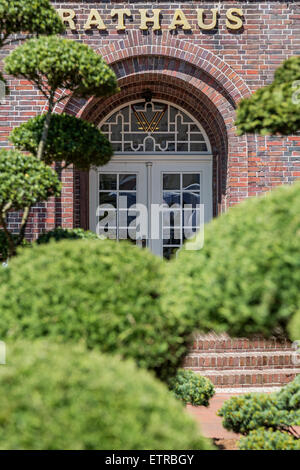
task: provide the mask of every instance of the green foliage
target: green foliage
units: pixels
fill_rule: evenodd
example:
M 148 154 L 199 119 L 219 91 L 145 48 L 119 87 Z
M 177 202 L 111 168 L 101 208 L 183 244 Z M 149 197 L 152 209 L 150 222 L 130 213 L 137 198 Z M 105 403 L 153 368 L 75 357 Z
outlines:
M 294 438 L 289 434 L 284 432 L 261 429 L 251 431 L 249 435 L 241 439 L 239 443 L 239 450 L 264 450 L 268 451 L 275 450 L 300 450 L 300 440 Z
M 37 244 L 44 244 L 48 243 L 53 240 L 57 242 L 63 240 L 69 239 L 70 240 L 76 240 L 80 239 L 91 240 L 100 239 L 97 234 L 91 231 L 86 231 L 80 228 L 70 229 L 66 229 L 59 227 L 45 233 L 40 234 L 37 240 Z
M 299 437 L 293 427 L 300 425 L 300 374 L 290 383 L 281 389 L 279 392 L 270 394 L 249 394 L 233 397 L 226 401 L 218 414 L 223 417 L 223 426 L 227 429 L 245 435 L 249 434 L 251 431 L 263 428 L 270 431 L 275 431 L 289 433 L 293 438 Z
M 73 164 L 77 169 L 84 170 L 89 170 L 91 165 L 101 166 L 107 163 L 113 154 L 111 144 L 95 125 L 77 118 L 73 116 L 64 114 L 60 115 L 54 114 L 51 118 L 48 136 L 44 152 L 43 159 L 48 165 L 54 162 L 64 162 L 65 167 Z M 13 130 L 10 137 L 11 141 L 18 149 L 28 151 L 37 156 L 39 144 L 41 140 L 45 121 L 45 115 L 34 117 Z
M 191 330 L 187 321 L 177 309 L 162 311 L 161 298 L 161 287 L 164 276 L 164 262 L 150 253 L 126 242 L 117 242 L 110 240 L 92 241 L 78 240 L 42 245 L 36 245 L 30 250 L 25 250 L 9 263 L 9 267 L 0 273 L 0 337 L 5 340 L 21 338 L 32 339 L 47 336 L 52 340 L 63 342 L 71 340 L 75 342 L 84 341 L 88 348 L 97 348 L 104 352 L 119 353 L 122 357 L 135 359 L 139 366 L 156 371 L 157 376 L 165 380 L 174 375 L 187 352 Z
M 279 409 L 276 394 L 256 394 L 249 394 L 233 397 L 226 401 L 219 412 L 219 416 L 223 417 L 223 426 L 228 430 L 245 435 L 246 435 L 252 430 L 258 429 L 262 427 L 282 430 L 294 424 L 295 419 L 297 419 L 297 415 L 286 410 Z
M 65 28 L 57 13 L 48 0 L 0 0 L 0 47 L 3 46 L 6 40 L 11 34 L 23 32 L 27 34 L 40 35 L 58 34 L 64 32 Z
M 113 71 L 97 53 L 91 48 L 79 42 L 67 39 L 63 39 L 52 36 L 35 39 L 30 39 L 10 53 L 5 59 L 5 69 L 6 73 L 16 76 L 21 76 L 34 83 L 49 97 L 50 93 L 61 87 L 71 91 L 76 96 L 86 97 L 91 95 L 99 97 L 107 95 L 116 91 L 117 87 L 117 80 Z
M 300 106 L 299 102 L 300 98 L 299 85 L 294 83 L 300 79 L 300 56 L 288 58 L 276 71 L 273 83 L 263 88 L 259 89 L 250 97 L 241 101 L 238 108 L 236 124 L 238 129 L 238 134 L 251 133 L 257 132 L 263 135 L 279 133 L 285 135 L 293 134 L 300 130 Z
M 148 372 L 139 369 L 130 361 L 121 361 L 116 357 L 104 356 L 95 352 L 87 352 L 83 348 L 37 341 L 17 343 L 13 346 L 8 344 L 8 364 L 0 369 L 0 445 L 0 449 L 83 450 L 122 450 L 163 449 L 167 450 L 186 449 L 210 449 L 209 442 L 198 434 L 196 423 L 185 414 L 181 406 L 170 394 L 164 385 L 152 377 Z
M 215 393 L 214 387 L 210 380 L 190 370 L 179 369 L 175 377 L 170 380 L 170 390 L 175 394 L 176 398 L 182 400 L 186 404 L 188 403 L 194 406 L 209 406 L 209 401 Z
M 300 334 L 300 310 L 298 310 L 295 315 L 292 319 L 289 325 L 288 330 L 291 338 L 296 341 L 297 339 L 299 342 Z M 299 354 L 300 356 L 300 352 L 299 350 Z
M 166 304 L 171 308 L 177 307 L 184 313 L 194 319 L 194 328 L 204 331 L 229 331 L 232 336 L 250 336 L 256 333 L 262 333 L 268 336 L 278 333 L 279 328 L 285 333 L 289 323 L 300 308 L 300 213 L 299 209 L 300 193 L 300 183 L 290 186 L 286 186 L 275 190 L 263 197 L 250 199 L 229 211 L 206 226 L 204 248 L 198 251 L 181 251 L 178 257 L 169 266 L 166 282 Z
M 296 411 L 298 414 L 297 422 L 298 421 L 297 425 L 300 425 L 300 374 L 294 380 L 281 389 L 279 393 L 277 393 L 276 397 L 277 403 L 277 407 L 282 410 L 286 410 L 290 412 Z
M 31 155 L 25 155 L 18 151 L 6 150 L 0 150 L 0 211 L 11 209 L 20 210 L 45 200 L 51 196 L 59 196 L 61 187 L 56 172 L 43 163 L 39 161 Z

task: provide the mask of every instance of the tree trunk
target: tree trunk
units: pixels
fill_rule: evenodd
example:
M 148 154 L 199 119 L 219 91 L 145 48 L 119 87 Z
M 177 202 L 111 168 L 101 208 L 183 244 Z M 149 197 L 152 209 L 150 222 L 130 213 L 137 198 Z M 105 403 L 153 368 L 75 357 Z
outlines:
M 43 158 L 44 153 L 48 135 L 50 125 L 51 117 L 54 106 L 54 98 L 52 95 L 49 100 L 49 105 L 45 120 L 44 125 L 42 136 L 39 145 L 37 154 L 37 158 L 40 160 L 44 159 Z
M 20 227 L 20 229 L 17 241 L 17 246 L 19 246 L 23 241 L 25 236 L 25 232 L 31 208 L 30 207 L 26 207 L 23 212 L 23 215 Z
M 6 220 L 5 219 L 5 215 L 2 214 L 2 211 L 0 214 L 0 223 L 3 228 L 7 240 L 8 246 L 8 259 L 16 254 L 16 248 L 12 235 L 7 228 Z

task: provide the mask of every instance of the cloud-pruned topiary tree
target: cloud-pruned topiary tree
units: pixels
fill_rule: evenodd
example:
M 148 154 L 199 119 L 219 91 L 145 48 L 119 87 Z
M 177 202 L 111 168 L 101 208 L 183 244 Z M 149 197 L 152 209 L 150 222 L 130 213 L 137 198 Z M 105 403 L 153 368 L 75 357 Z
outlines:
M 296 427 L 300 425 L 300 375 L 298 375 L 293 382 L 289 383 L 278 392 L 272 394 L 254 393 L 233 397 L 226 401 L 218 412 L 219 416 L 223 417 L 223 426 L 228 430 L 247 436 L 247 438 L 242 440 L 240 446 L 241 450 L 263 450 L 267 447 L 270 450 L 285 450 L 300 449 L 300 435 Z
M 84 170 L 89 170 L 91 165 L 101 166 L 107 163 L 113 154 L 112 146 L 108 140 L 94 124 L 88 122 L 66 114 L 53 114 L 51 118 L 48 135 L 43 156 L 43 161 L 49 165 L 55 162 L 63 162 L 62 170 L 73 164 L 77 169 Z M 41 141 L 46 115 L 40 115 L 29 120 L 13 130 L 10 136 L 11 141 L 15 147 L 21 150 L 28 151 L 35 155 L 38 155 L 39 142 Z
M 38 160 L 43 160 L 45 153 L 45 160 L 51 164 L 54 160 L 63 161 L 62 153 L 65 152 L 66 166 L 72 164 L 82 169 L 88 169 L 92 163 L 102 165 L 108 161 L 112 154 L 111 146 L 99 130 L 90 124 L 80 121 L 75 123 L 75 118 L 67 116 L 56 117 L 52 129 L 51 140 L 47 148 L 47 141 L 51 122 L 51 118 L 55 105 L 68 97 L 70 91 L 74 96 L 85 97 L 93 95 L 99 97 L 114 93 L 117 89 L 117 80 L 114 73 L 101 57 L 89 47 L 81 43 L 52 36 L 28 40 L 8 55 L 5 60 L 5 73 L 31 81 L 40 91 L 47 100 L 48 110 L 45 116 L 39 117 L 24 126 L 17 134 L 22 136 L 24 140 L 18 139 L 18 147 L 31 151 L 35 154 Z M 22 232 L 26 226 L 30 212 L 31 206 L 26 206 L 24 210 L 22 222 Z M 57 94 L 58 89 L 61 93 Z
M 12 42 L 11 37 L 13 34 L 22 33 L 24 34 L 23 39 L 30 36 L 49 35 L 63 33 L 65 29 L 64 25 L 54 8 L 51 5 L 49 0 L 0 0 L 0 48 Z
M 72 92 L 74 96 L 86 97 L 91 96 L 101 97 L 114 93 L 117 89 L 117 81 L 115 73 L 95 51 L 86 45 L 72 40 L 64 39 L 52 36 L 35 39 L 31 39 L 15 49 L 5 60 L 5 72 L 14 76 L 21 77 L 33 82 L 47 100 L 48 106 L 42 134 L 37 153 L 37 158 L 41 160 L 45 150 L 51 118 L 55 105 L 68 97 L 68 91 Z M 63 89 L 62 96 L 56 94 L 59 89 Z
M 239 135 L 246 133 L 258 133 L 262 135 L 273 134 L 290 135 L 300 131 L 300 55 L 287 60 L 276 70 L 273 83 L 265 87 L 259 89 L 249 98 L 242 100 L 238 106 L 236 124 Z
M 7 228 L 7 222 L 6 218 L 9 211 L 14 210 L 18 211 L 45 200 L 51 196 L 59 196 L 61 187 L 57 173 L 44 163 L 38 160 L 33 155 L 26 155 L 18 151 L 8 150 L 2 150 L 0 153 L 0 225 L 6 237 L 8 246 L 7 254 L 10 257 L 14 255 L 16 251 L 16 247 L 22 243 L 25 235 L 26 221 L 23 213 L 21 224 L 18 236 L 14 236 Z

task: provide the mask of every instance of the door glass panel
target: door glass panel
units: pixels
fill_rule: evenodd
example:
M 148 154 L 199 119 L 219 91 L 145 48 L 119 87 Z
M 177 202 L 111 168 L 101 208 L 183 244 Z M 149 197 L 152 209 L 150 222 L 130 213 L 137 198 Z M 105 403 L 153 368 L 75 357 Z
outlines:
M 197 204 L 200 204 L 200 193 L 192 192 L 183 192 L 183 205 L 189 205 L 192 207 L 196 207 Z
M 136 192 L 120 192 L 119 195 L 119 208 L 129 208 L 136 204 Z
M 99 234 L 113 239 L 120 240 L 127 239 L 136 243 L 136 221 L 137 214 L 135 210 L 128 210 L 137 204 L 137 174 L 119 173 L 100 173 L 99 178 L 99 203 L 100 207 L 99 212 Z M 108 204 L 116 209 L 104 207 Z
M 183 174 L 183 190 L 187 191 L 191 190 L 195 191 L 196 190 L 200 190 L 200 175 L 198 174 L 194 174 L 190 173 L 192 174 Z
M 174 205 L 175 204 L 180 205 L 181 199 L 181 197 L 180 192 L 170 191 L 164 191 L 163 194 L 163 202 L 169 206 L 170 207 Z
M 122 190 L 136 190 L 136 175 L 134 174 L 129 174 L 127 175 L 120 175 L 119 189 Z
M 185 239 L 190 239 L 196 234 L 200 223 L 200 204 L 201 200 L 200 195 L 200 186 L 201 182 L 200 173 L 191 172 L 189 173 L 167 173 L 163 174 L 163 199 L 170 209 L 165 207 L 162 220 L 163 226 L 162 240 L 163 250 L 163 256 L 169 260 L 182 245 Z
M 180 189 L 180 174 L 164 174 L 163 177 L 163 189 L 166 190 L 173 190 Z
M 104 192 L 100 191 L 100 205 L 107 204 L 111 205 L 116 208 L 117 206 L 117 193 L 115 192 Z
M 117 188 L 117 175 L 115 174 L 100 174 L 99 179 L 100 180 L 99 185 L 99 189 L 102 190 L 116 190 Z

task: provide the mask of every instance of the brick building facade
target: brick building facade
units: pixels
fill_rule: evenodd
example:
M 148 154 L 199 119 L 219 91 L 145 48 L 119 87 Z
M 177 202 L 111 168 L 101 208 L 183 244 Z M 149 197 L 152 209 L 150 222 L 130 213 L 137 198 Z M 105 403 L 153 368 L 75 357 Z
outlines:
M 27 238 L 36 238 L 39 233 L 59 226 L 95 229 L 97 198 L 102 189 L 97 174 L 105 176 L 103 196 L 119 197 L 122 187 L 129 189 L 130 197 L 150 202 L 165 192 L 183 198 L 184 194 L 204 202 L 207 220 L 249 197 L 258 195 L 278 185 L 291 183 L 300 177 L 300 135 L 286 138 L 250 136 L 237 137 L 234 126 L 236 107 L 239 101 L 273 79 L 274 70 L 287 58 L 300 53 L 300 2 L 275 0 L 260 2 L 250 0 L 209 2 L 204 0 L 190 0 L 178 2 L 157 0 L 151 3 L 96 0 L 53 0 L 53 4 L 65 20 L 67 28 L 66 37 L 81 41 L 93 47 L 113 68 L 119 80 L 120 92 L 108 98 L 75 99 L 71 95 L 67 102 L 58 104 L 54 112 L 65 112 L 97 124 L 114 142 L 116 153 L 108 167 L 87 173 L 69 169 L 62 172 L 57 165 L 63 184 L 62 197 L 48 201 L 33 209 L 27 229 Z M 274 386 L 289 382 L 299 371 L 293 361 L 293 351 L 289 342 L 236 340 L 212 335 L 197 337 L 185 365 L 211 378 L 218 387 Z M 11 93 L 0 106 L 0 145 L 8 148 L 8 135 L 15 126 L 46 110 L 44 99 L 30 83 L 7 76 Z M 10 229 L 17 229 L 21 215 L 10 213 Z M 155 253 L 164 254 L 170 249 L 156 242 L 150 247 Z M 171 178 L 171 186 L 163 186 L 161 175 Z M 4 55 L 10 51 L 8 47 L 2 51 Z M 149 102 L 145 104 L 145 91 Z
M 93 1 L 81 0 L 53 0 L 53 4 L 64 18 L 67 29 L 66 36 L 90 45 L 111 65 L 119 79 L 120 92 L 110 98 L 81 100 L 70 97 L 67 103 L 60 103 L 55 110 L 57 113 L 66 112 L 100 125 L 115 110 L 142 99 L 145 90 L 150 90 L 154 101 L 170 104 L 183 111 L 200 125 L 209 142 L 212 165 L 212 215 L 216 215 L 249 196 L 256 196 L 280 184 L 291 183 L 300 176 L 300 137 L 280 138 L 276 137 L 236 136 L 234 124 L 236 106 L 241 98 L 249 96 L 255 89 L 271 82 L 275 68 L 286 58 L 300 53 L 300 2 L 275 0 L 261 2 L 251 1 L 228 1 L 211 2 L 202 0 L 174 2 L 155 1 L 146 3 L 141 1 L 130 2 L 98 0 Z M 61 197 L 34 208 L 27 230 L 30 237 L 56 226 L 90 228 L 90 179 L 88 174 L 67 169 L 61 174 L 63 189 Z M 11 129 L 30 118 L 45 111 L 45 100 L 29 82 L 9 77 L 10 94 L 1 107 L 0 141 L 3 147 L 9 146 L 7 138 Z M 19 214 L 11 214 L 10 228 L 18 227 Z M 127 158 L 134 163 L 134 155 Z

